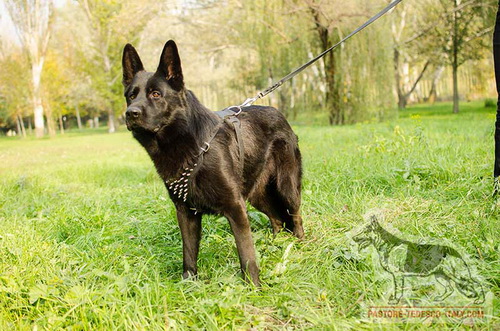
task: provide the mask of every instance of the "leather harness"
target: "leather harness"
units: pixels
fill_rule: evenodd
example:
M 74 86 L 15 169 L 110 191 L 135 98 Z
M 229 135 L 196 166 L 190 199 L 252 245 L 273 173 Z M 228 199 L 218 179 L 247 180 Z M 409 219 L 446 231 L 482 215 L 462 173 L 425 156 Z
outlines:
M 168 190 L 175 196 L 184 202 L 188 202 L 188 194 L 191 181 L 192 175 L 196 173 L 202 165 L 204 156 L 209 150 L 212 142 L 224 124 L 226 123 L 232 126 L 235 132 L 238 145 L 239 155 L 239 171 L 241 175 L 243 174 L 244 162 L 244 147 L 241 132 L 241 122 L 237 117 L 241 112 L 241 107 L 230 107 L 216 112 L 215 113 L 222 121 L 216 125 L 212 131 L 212 133 L 200 148 L 200 152 L 195 157 L 195 162 L 184 169 L 179 177 L 171 179 L 165 181 Z M 195 214 L 199 211 L 195 208 L 190 208 Z

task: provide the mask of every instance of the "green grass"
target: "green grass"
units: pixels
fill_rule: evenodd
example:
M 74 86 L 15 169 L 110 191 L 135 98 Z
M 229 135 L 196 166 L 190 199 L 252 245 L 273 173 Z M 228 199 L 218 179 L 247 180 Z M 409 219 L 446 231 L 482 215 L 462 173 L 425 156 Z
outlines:
M 254 289 L 241 281 L 233 236 L 225 218 L 205 217 L 197 280 L 181 281 L 182 265 L 181 237 L 176 224 L 173 206 L 147 155 L 127 131 L 114 134 L 74 134 L 39 140 L 0 139 L 0 330 L 20 329 L 119 330 L 206 329 L 354 329 L 422 329 L 422 324 L 374 324 L 360 318 L 363 303 L 379 302 L 388 296 L 370 258 L 352 257 L 348 233 L 365 222 L 363 215 L 375 209 L 384 215 L 384 223 L 415 239 L 433 239 L 458 248 L 476 261 L 477 272 L 490 291 L 489 301 L 495 311 L 484 324 L 472 328 L 498 328 L 500 269 L 500 203 L 491 198 L 492 183 L 494 110 L 478 102 L 462 105 L 462 114 L 452 115 L 450 104 L 413 107 L 401 113 L 399 119 L 390 122 L 339 127 L 298 126 L 294 128 L 299 137 L 304 163 L 303 214 L 306 239 L 301 243 L 285 232 L 273 238 L 266 217 L 250 208 L 250 214 L 263 284 L 262 289 Z M 466 328 L 455 324 L 430 324 L 436 329 Z

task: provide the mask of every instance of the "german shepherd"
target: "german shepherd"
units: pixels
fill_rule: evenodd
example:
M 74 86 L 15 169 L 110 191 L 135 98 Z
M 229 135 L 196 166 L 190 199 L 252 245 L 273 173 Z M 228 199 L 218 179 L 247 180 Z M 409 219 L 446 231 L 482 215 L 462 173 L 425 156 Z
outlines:
M 390 301 L 396 303 L 400 301 L 404 293 L 404 286 L 405 278 L 414 277 L 427 277 L 434 276 L 436 281 L 444 287 L 446 291 L 432 300 L 436 301 L 443 301 L 452 294 L 455 288 L 462 294 L 468 298 L 475 299 L 474 303 L 484 303 L 484 292 L 480 283 L 472 277 L 469 266 L 460 254 L 454 249 L 446 245 L 417 243 L 402 239 L 390 233 L 379 224 L 376 217 L 372 216 L 369 224 L 359 233 L 352 238 L 359 246 L 359 251 L 373 244 L 378 254 L 380 264 L 385 271 L 391 274 L 394 288 Z
M 129 44 L 125 46 L 122 59 L 124 94 L 127 103 L 126 118 L 127 127 L 150 156 L 161 179 L 165 182 L 171 199 L 175 206 L 183 243 L 183 278 L 197 275 L 197 259 L 201 234 L 201 220 L 203 214 L 220 214 L 228 218 L 236 243 L 243 277 L 258 286 L 260 282 L 254 247 L 246 207 L 247 200 L 256 208 L 268 216 L 275 234 L 284 228 L 300 239 L 304 236 L 300 213 L 302 168 L 298 140 L 282 113 L 272 107 L 254 106 L 244 107 L 238 116 L 244 148 L 244 155 L 240 155 L 235 128 L 202 105 L 191 91 L 185 88 L 178 49 L 174 41 L 170 40 L 164 46 L 156 72 L 146 72 L 135 48 Z M 179 181 L 180 176 L 182 196 L 171 185 Z M 208 149 L 198 165 L 200 151 Z M 210 145 L 205 143 L 211 138 Z

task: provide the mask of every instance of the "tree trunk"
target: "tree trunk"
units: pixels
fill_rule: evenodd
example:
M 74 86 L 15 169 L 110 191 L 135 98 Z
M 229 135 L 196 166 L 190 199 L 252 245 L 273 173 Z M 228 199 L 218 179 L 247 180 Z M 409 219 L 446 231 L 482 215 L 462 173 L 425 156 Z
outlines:
M 459 113 L 459 101 L 458 82 L 458 66 L 455 60 L 456 59 L 454 59 L 452 67 L 453 67 L 453 113 Z M 454 57 L 456 57 L 456 54 L 454 54 Z
M 33 131 L 31 117 L 29 117 L 28 120 L 28 131 L 31 137 L 32 134 L 33 136 Z
M 453 113 L 457 114 L 460 111 L 459 104 L 458 85 L 458 67 L 455 62 L 454 64 L 453 62 Z
M 108 110 L 108 132 L 110 133 L 114 133 L 116 130 L 115 121 L 115 117 L 114 113 L 112 109 Z
M 424 66 L 422 70 L 419 75 L 415 81 L 413 85 L 410 89 L 405 95 L 405 105 L 406 105 L 412 94 L 416 89 L 419 83 L 423 77 L 428 68 L 430 64 L 430 61 L 427 61 Z
M 19 115 L 16 115 L 16 129 L 18 136 L 22 137 L 20 136 L 22 136 L 21 130 L 21 127 L 19 119 Z
M 329 117 L 330 125 L 341 125 L 345 123 L 345 118 L 339 103 L 340 95 L 335 77 L 336 69 L 336 60 L 333 52 L 330 52 L 325 58 L 325 70 L 327 86 L 326 97 L 326 103 L 329 110 Z M 331 47 L 330 42 L 325 49 Z
M 339 125 L 344 124 L 345 120 L 339 101 L 340 95 L 338 87 L 338 83 L 335 76 L 336 72 L 336 59 L 333 52 L 329 52 L 323 59 L 324 69 L 324 74 L 326 85 L 325 101 L 329 116 L 329 121 L 330 125 Z M 330 39 L 330 33 L 327 27 L 321 23 L 321 13 L 317 7 L 310 5 L 309 9 L 315 21 L 316 31 L 318 35 L 322 51 L 328 49 L 333 45 Z
M 437 98 L 437 85 L 440 78 L 444 70 L 444 68 L 441 64 L 436 70 L 433 77 L 431 88 L 429 95 L 427 99 L 427 102 L 434 104 Z
M 35 135 L 38 139 L 39 138 L 43 137 L 45 129 L 44 120 L 44 110 L 42 104 L 41 99 L 38 95 L 33 97 L 34 109 L 34 117 Z
M 95 116 L 93 120 L 94 126 L 94 128 L 99 128 L 99 117 L 97 116 Z
M 77 121 L 78 129 L 81 130 L 82 130 L 82 124 L 80 114 L 79 108 L 77 105 L 76 109 L 76 113 Z
M 33 102 L 34 112 L 35 136 L 38 138 L 43 137 L 45 128 L 44 123 L 44 112 L 41 93 L 40 84 L 43 65 L 44 61 L 43 56 L 37 61 L 32 64 L 32 76 L 33 94 L 32 98 Z
M 410 82 L 408 77 L 408 84 L 403 84 L 400 69 L 400 53 L 399 51 L 395 46 L 394 51 L 394 66 L 396 87 L 398 98 L 398 106 L 399 110 L 405 109 L 408 103 L 410 97 L 417 87 L 424 75 L 430 65 L 430 61 L 427 61 L 419 75 L 414 82 L 412 86 Z M 409 85 L 406 87 L 403 85 Z
M 402 110 L 406 108 L 407 101 L 405 97 L 405 94 L 402 89 L 401 77 L 400 68 L 400 54 L 399 50 L 395 47 L 394 49 L 394 53 L 393 57 L 394 61 L 394 68 L 395 78 L 396 88 L 398 99 L 398 106 L 399 110 Z
M 50 107 L 47 107 L 46 111 L 47 129 L 49 136 L 53 137 L 54 136 L 56 135 L 56 125 L 53 117 L 52 110 Z
M 59 120 L 60 130 L 61 134 L 64 134 L 65 133 L 64 126 L 63 116 L 61 115 L 59 115 Z
M 457 0 L 454 0 L 454 22 L 453 45 L 453 57 L 452 61 L 453 77 L 453 113 L 459 113 L 459 104 L 458 81 L 458 36 L 458 11 L 456 10 L 457 6 Z
M 26 132 L 25 125 L 23 119 L 21 115 L 18 115 L 18 118 L 20 125 L 23 138 L 26 138 Z

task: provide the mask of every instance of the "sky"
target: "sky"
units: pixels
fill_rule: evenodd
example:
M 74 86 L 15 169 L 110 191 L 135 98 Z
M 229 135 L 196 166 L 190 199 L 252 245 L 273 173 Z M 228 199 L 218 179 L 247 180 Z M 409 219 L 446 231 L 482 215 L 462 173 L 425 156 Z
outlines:
M 4 1 L 0 0 L 0 38 L 3 42 L 4 39 L 12 39 L 12 36 L 15 36 L 15 31 L 10 18 L 7 12 Z
M 17 41 L 16 33 L 14 27 L 6 9 L 4 0 L 0 0 L 0 40 L 5 41 L 3 40 L 13 41 Z M 63 7 L 68 0 L 54 0 L 54 6 L 57 8 Z

